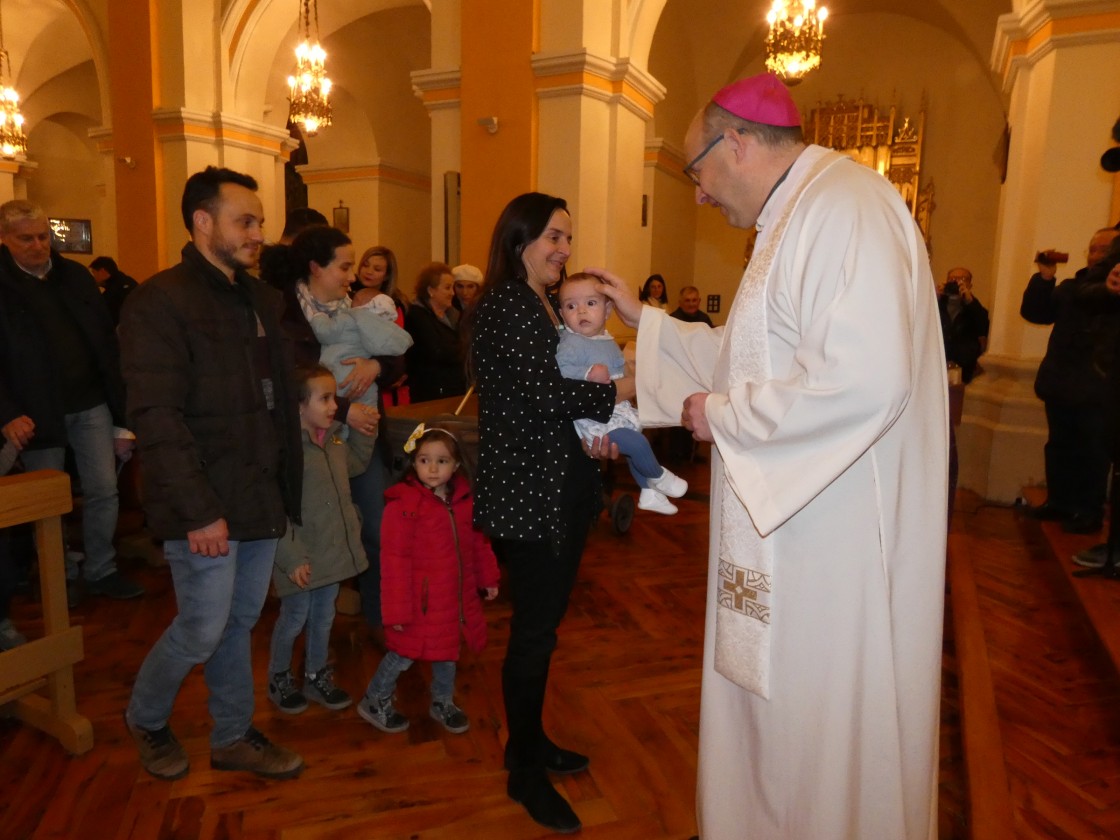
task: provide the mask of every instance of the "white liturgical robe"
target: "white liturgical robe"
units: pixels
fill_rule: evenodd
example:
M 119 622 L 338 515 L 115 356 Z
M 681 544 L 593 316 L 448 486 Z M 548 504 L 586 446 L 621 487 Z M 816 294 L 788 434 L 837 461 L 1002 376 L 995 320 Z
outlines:
M 927 840 L 936 836 L 937 755 L 947 504 L 948 418 L 946 371 L 932 276 L 921 234 L 895 189 L 877 173 L 825 149 L 811 145 L 800 156 L 761 212 L 755 250 L 723 328 L 676 321 L 657 309 L 643 308 L 638 335 L 638 404 L 643 425 L 678 425 L 684 398 L 710 391 L 705 412 L 713 435 L 711 532 L 701 711 L 698 814 L 701 840 Z

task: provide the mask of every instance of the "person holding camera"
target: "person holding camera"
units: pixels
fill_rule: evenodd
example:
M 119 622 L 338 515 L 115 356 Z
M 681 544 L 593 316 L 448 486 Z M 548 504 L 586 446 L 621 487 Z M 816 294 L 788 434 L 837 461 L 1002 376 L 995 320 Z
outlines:
M 990 323 L 988 311 L 975 297 L 972 291 L 972 273 L 967 267 L 955 267 L 948 272 L 946 280 L 937 286 L 938 305 L 947 362 L 955 362 L 961 369 L 962 381 L 966 384 L 972 380 L 977 371 L 979 356 L 985 351 Z
M 1113 227 L 1096 230 L 1089 244 L 1087 265 L 1071 278 L 1056 284 L 1057 265 L 1069 256 L 1052 251 L 1040 252 L 1035 259 L 1039 271 L 1032 276 L 1022 298 L 1020 315 L 1031 323 L 1054 326 L 1035 381 L 1035 393 L 1044 402 L 1049 434 L 1044 450 L 1047 502 L 1028 510 L 1033 519 L 1061 521 L 1063 530 L 1070 533 L 1095 533 L 1101 530 L 1110 463 L 1110 434 L 1107 421 L 1108 389 L 1107 380 L 1113 349 L 1106 336 L 1115 334 L 1110 323 L 1120 315 L 1120 298 L 1094 269 L 1106 256 L 1118 232 Z

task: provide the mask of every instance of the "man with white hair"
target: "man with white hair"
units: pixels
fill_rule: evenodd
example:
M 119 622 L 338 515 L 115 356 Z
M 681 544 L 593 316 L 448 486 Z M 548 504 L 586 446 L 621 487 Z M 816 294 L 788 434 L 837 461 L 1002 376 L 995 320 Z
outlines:
M 638 405 L 643 424 L 686 426 L 698 440 L 713 441 L 710 567 L 701 702 L 698 817 L 703 840 L 929 839 L 936 836 L 938 714 L 946 534 L 948 417 L 945 363 L 932 278 L 921 234 L 895 189 L 880 175 L 835 152 L 803 143 L 798 109 L 777 77 L 764 73 L 721 89 L 693 121 L 684 143 L 698 203 L 715 206 L 735 228 L 757 227 L 758 239 L 723 328 L 679 321 L 636 300 L 627 281 L 599 270 L 623 320 L 638 328 Z
M 116 461 L 130 458 L 135 438 L 125 427 L 124 389 L 114 322 L 89 271 L 79 263 L 66 259 L 51 248 L 49 220 L 41 208 L 27 201 L 13 200 L 0 205 L 0 352 L 0 426 L 4 439 L 21 451 L 21 459 L 28 470 L 50 469 L 65 470 L 65 448 L 71 447 L 81 486 L 84 563 L 80 570 L 89 593 L 120 600 L 141 597 L 144 589 L 118 572 L 113 542 L 119 511 Z M 82 596 L 79 579 L 78 552 L 67 552 L 67 594 L 71 608 Z

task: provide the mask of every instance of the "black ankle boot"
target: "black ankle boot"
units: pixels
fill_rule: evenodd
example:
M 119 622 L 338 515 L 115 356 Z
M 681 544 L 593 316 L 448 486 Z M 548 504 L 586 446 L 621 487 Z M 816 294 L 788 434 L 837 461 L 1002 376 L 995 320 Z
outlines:
M 541 766 L 549 772 L 559 775 L 569 775 L 587 770 L 589 766 L 589 757 L 580 753 L 562 748 L 549 742 L 546 747 Z M 508 771 L 513 769 L 513 762 L 507 753 L 504 763 L 504 768 Z
M 580 831 L 582 824 L 569 804 L 552 786 L 544 772 L 539 768 L 511 771 L 507 784 L 507 793 L 512 800 L 524 806 L 532 819 L 540 825 L 556 833 L 569 834 Z

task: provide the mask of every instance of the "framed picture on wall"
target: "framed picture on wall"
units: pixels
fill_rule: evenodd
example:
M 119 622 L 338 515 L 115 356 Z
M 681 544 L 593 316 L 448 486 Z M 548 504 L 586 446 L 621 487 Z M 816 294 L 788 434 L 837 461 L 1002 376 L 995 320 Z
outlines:
M 56 218 L 51 217 L 49 221 L 51 232 L 52 247 L 61 253 L 93 254 L 92 244 L 91 221 L 87 219 L 78 219 Z
M 349 208 L 343 205 L 341 201 L 338 207 L 333 208 L 333 217 L 332 222 L 334 227 L 348 234 L 350 225 Z

